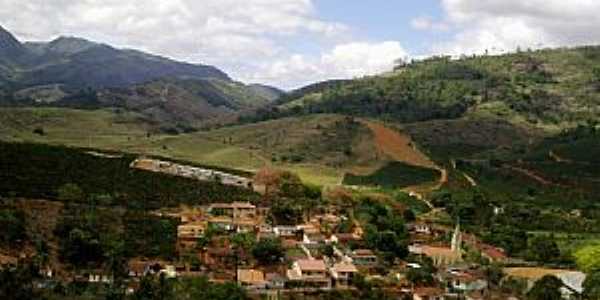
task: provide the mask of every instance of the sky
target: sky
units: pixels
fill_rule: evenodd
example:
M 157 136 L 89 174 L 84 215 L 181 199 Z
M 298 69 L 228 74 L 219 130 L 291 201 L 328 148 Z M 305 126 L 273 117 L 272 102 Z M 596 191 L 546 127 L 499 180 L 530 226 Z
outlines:
M 233 78 L 248 83 L 263 83 L 291 90 L 321 80 L 353 78 L 390 71 L 397 59 L 413 59 L 442 54 L 453 55 L 491 53 L 501 53 L 517 49 L 600 44 L 600 0 L 361 0 L 0 0 L 0 24 L 24 41 L 48 41 L 60 36 L 75 36 L 109 44 L 121 48 L 133 48 L 189 62 L 213 65 L 225 71 Z

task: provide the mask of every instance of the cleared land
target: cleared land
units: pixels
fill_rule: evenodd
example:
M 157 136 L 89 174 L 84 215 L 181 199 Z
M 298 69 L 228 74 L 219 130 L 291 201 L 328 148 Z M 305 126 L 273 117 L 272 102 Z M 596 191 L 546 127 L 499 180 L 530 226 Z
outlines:
M 307 182 L 320 185 L 333 185 L 340 184 L 346 171 L 359 169 L 376 170 L 383 162 L 377 161 L 376 151 L 371 132 L 359 123 L 340 115 L 319 115 L 284 119 L 247 125 L 228 127 L 210 131 L 176 135 L 155 134 L 156 125 L 146 122 L 141 115 L 113 110 L 81 110 L 57 108 L 0 108 L 0 140 L 8 141 L 29 142 L 113 150 L 165 157 L 208 165 L 239 169 L 254 172 L 265 166 L 271 166 L 296 172 Z

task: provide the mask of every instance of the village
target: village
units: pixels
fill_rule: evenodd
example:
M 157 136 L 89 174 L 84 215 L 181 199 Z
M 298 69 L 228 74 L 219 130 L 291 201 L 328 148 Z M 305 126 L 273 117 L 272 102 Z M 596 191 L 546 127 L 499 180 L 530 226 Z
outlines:
M 262 295 L 277 299 L 278 295 L 300 293 L 313 293 L 321 291 L 356 289 L 357 279 L 377 282 L 380 286 L 408 299 L 421 300 L 466 299 L 517 299 L 490 289 L 491 281 L 486 268 L 493 264 L 500 266 L 507 265 L 523 267 L 508 267 L 503 269 L 511 279 L 518 280 L 531 287 L 535 281 L 546 275 L 554 275 L 561 279 L 565 285 L 563 292 L 566 300 L 580 292 L 586 275 L 580 272 L 537 268 L 525 262 L 507 257 L 503 250 L 483 243 L 474 236 L 461 232 L 460 225 L 450 228 L 418 221 L 408 224 L 410 236 L 409 254 L 406 260 L 395 259 L 391 266 L 379 257 L 376 250 L 365 248 L 363 229 L 358 224 L 349 232 L 339 232 L 335 230 L 348 216 L 327 213 L 310 215 L 303 223 L 294 225 L 269 224 L 269 208 L 256 206 L 247 202 L 219 203 L 171 214 L 180 218 L 177 235 L 177 248 L 181 257 L 172 261 L 130 261 L 127 267 L 133 284 L 145 275 L 163 273 L 169 278 L 192 276 L 209 276 L 211 281 L 219 282 L 234 281 L 244 288 L 252 295 Z M 242 234 L 260 241 L 280 241 L 284 254 L 267 264 L 256 263 L 233 240 Z M 480 264 L 466 257 L 467 249 L 478 253 Z M 450 244 L 441 242 L 441 237 L 451 235 Z M 212 239 L 207 243 L 200 243 L 207 235 Z M 89 278 L 98 281 L 99 276 Z
M 223 202 L 206 205 L 154 211 L 155 216 L 178 219 L 176 248 L 178 256 L 168 260 L 149 260 L 142 258 L 128 261 L 127 272 L 130 278 L 128 292 L 133 294 L 142 277 L 160 275 L 167 278 L 190 277 L 206 277 L 213 283 L 235 282 L 250 294 L 260 298 L 279 299 L 285 295 L 314 294 L 336 290 L 349 291 L 360 289 L 366 281 L 395 295 L 400 299 L 429 300 L 460 299 L 515 299 L 508 290 L 500 288 L 502 282 L 510 282 L 529 290 L 536 281 L 547 275 L 557 276 L 563 283 L 562 293 L 564 299 L 575 299 L 582 292 L 585 276 L 582 272 L 539 267 L 534 263 L 509 257 L 503 249 L 484 243 L 476 236 L 462 230 L 458 220 L 452 227 L 417 218 L 404 225 L 408 234 L 406 242 L 407 253 L 400 258 L 370 246 L 363 225 L 353 215 L 355 210 L 333 205 L 318 205 L 297 219 L 278 223 L 270 206 L 241 201 Z M 139 159 L 132 163 L 132 167 L 202 180 L 213 180 L 217 175 L 222 184 L 254 189 L 263 193 L 268 192 L 268 188 L 249 179 L 216 171 L 180 165 L 158 160 Z M 110 276 L 101 272 L 84 274 L 83 279 L 93 283 L 111 282 Z M 402 215 L 407 208 L 395 208 L 395 213 Z
M 416 215 L 404 204 L 369 195 L 356 199 L 352 198 L 353 189 L 340 186 L 327 189 L 311 189 L 303 184 L 297 176 L 285 171 L 261 170 L 252 179 L 206 168 L 200 168 L 159 160 L 140 158 L 131 163 L 130 167 L 213 183 L 218 180 L 218 184 L 256 192 L 260 197 L 248 202 L 239 198 L 195 205 L 182 205 L 148 211 L 148 215 L 177 224 L 172 254 L 166 257 L 134 257 L 124 261 L 126 293 L 133 295 L 147 278 L 161 278 L 177 280 L 183 278 L 204 278 L 215 284 L 234 283 L 254 299 L 287 299 L 298 295 L 313 296 L 334 292 L 383 291 L 397 299 L 430 300 L 461 299 L 521 299 L 516 296 L 532 288 L 536 282 L 549 275 L 560 279 L 562 299 L 579 299 L 587 275 L 578 271 L 550 267 L 520 258 L 510 257 L 504 249 L 493 246 L 461 226 L 460 220 L 445 222 L 423 215 Z M 40 287 L 61 282 L 82 282 L 89 285 L 111 284 L 115 281 L 114 272 L 105 268 L 81 268 L 72 273 L 56 270 L 49 265 L 40 271 L 45 280 Z M 2 269 L 16 264 L 17 260 L 0 256 Z M 502 209 L 495 209 L 494 214 L 502 214 Z M 423 200 L 406 194 L 417 202 Z

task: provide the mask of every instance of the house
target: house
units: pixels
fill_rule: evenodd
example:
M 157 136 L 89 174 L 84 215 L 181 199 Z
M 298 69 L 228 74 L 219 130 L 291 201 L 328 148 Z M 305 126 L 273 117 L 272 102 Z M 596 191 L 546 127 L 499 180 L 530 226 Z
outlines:
M 353 251 L 350 257 L 351 257 L 353 264 L 360 267 L 369 267 L 373 266 L 377 264 L 377 257 L 373 252 L 373 251 L 366 249 L 358 249 L 354 251 Z
M 253 231 L 257 225 L 257 220 L 256 207 L 248 202 L 236 202 L 232 203 L 217 203 L 210 206 L 208 210 L 212 217 L 209 217 L 208 224 L 228 231 L 247 232 Z
M 485 244 L 480 244 L 479 247 L 482 256 L 487 259 L 491 262 L 499 263 L 504 262 L 508 260 L 508 257 L 504 251 L 505 250 Z
M 269 289 L 284 289 L 287 281 L 287 279 L 283 276 L 277 273 L 267 273 L 265 276 L 266 283 L 266 287 Z
M 216 203 L 211 205 L 208 210 L 211 215 L 216 216 L 225 216 L 234 219 L 252 219 L 256 217 L 256 206 L 255 206 L 248 202 L 234 202 L 232 203 Z
M 264 273 L 262 271 L 250 269 L 246 270 L 239 269 L 241 270 L 237 270 L 237 282 L 242 286 L 247 288 L 256 289 L 265 289 L 267 282 L 265 279 Z
M 444 300 L 446 299 L 444 290 L 439 288 L 430 287 L 428 288 L 418 288 L 413 291 L 413 300 Z
M 140 278 L 144 276 L 146 272 L 146 263 L 142 261 L 130 261 L 127 268 L 129 277 L 133 277 Z
M 483 274 L 478 274 L 474 272 L 465 271 L 461 270 L 449 270 L 442 276 L 442 280 L 445 282 L 449 293 L 455 293 L 466 294 L 476 292 L 481 292 L 488 288 L 488 283 Z
M 547 275 L 551 275 L 560 279 L 565 286 L 561 290 L 564 299 L 568 299 L 577 294 L 581 294 L 583 291 L 583 283 L 586 278 L 586 274 L 578 271 L 555 269 L 539 268 L 531 267 L 529 268 L 525 267 L 523 268 L 505 268 L 504 271 L 509 277 L 523 279 L 527 281 L 528 289 L 532 288 L 536 281 Z
M 430 225 L 426 223 L 414 223 L 410 225 L 409 226 L 409 231 L 414 233 L 417 234 L 429 235 L 432 234 L 432 229 Z
M 178 245 L 180 249 L 192 249 L 196 246 L 198 239 L 203 236 L 206 230 L 207 226 L 207 222 L 201 221 L 197 221 L 191 223 L 180 225 L 177 228 Z
M 276 226 L 272 229 L 275 234 L 275 235 L 281 238 L 287 238 L 291 239 L 296 238 L 297 235 L 299 230 L 296 226 Z
M 305 232 L 303 235 L 303 244 L 310 247 L 311 246 L 317 246 L 325 242 L 326 238 L 322 233 L 318 232 Z
M 342 263 L 338 263 L 334 264 L 334 266 L 330 268 L 330 273 L 335 282 L 336 287 L 346 287 L 351 285 L 353 277 L 358 274 L 358 270 L 355 265 L 351 263 L 344 262 Z
M 298 260 L 293 263 L 292 268 L 287 271 L 287 276 L 289 281 L 292 282 L 295 287 L 329 290 L 331 287 L 331 281 L 327 274 L 327 268 L 323 260 L 318 260 L 305 259 L 301 260 Z

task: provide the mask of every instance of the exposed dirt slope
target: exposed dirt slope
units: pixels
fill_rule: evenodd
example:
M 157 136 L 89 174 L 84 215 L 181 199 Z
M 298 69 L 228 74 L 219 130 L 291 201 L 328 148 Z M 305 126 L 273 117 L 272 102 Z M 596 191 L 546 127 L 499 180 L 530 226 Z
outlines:
M 411 138 L 407 135 L 387 127 L 381 124 L 370 121 L 362 120 L 361 122 L 373 132 L 374 137 L 377 148 L 380 152 L 393 159 L 410 165 L 438 170 L 441 174 L 440 178 L 434 185 L 430 184 L 425 184 L 406 188 L 405 191 L 423 200 L 432 208 L 434 206 L 425 199 L 424 194 L 440 189 L 448 180 L 448 171 L 438 166 L 427 156 L 417 149 Z
M 410 165 L 434 169 L 438 169 L 434 162 L 421 152 L 415 147 L 411 138 L 407 135 L 386 127 L 381 124 L 369 121 L 362 121 L 363 124 L 369 128 L 373 132 L 376 144 L 379 151 L 393 159 L 399 161 L 406 163 Z

